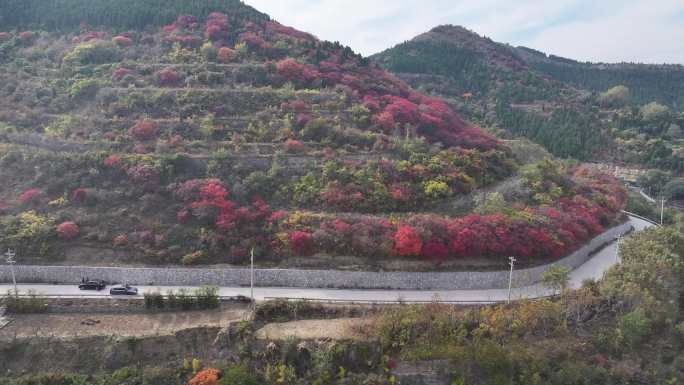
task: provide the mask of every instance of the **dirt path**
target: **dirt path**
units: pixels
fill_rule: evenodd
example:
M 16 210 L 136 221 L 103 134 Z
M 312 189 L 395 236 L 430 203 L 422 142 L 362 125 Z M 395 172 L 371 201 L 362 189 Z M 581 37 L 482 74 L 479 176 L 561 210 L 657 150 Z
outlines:
M 0 330 L 0 340 L 31 337 L 58 337 L 63 338 L 110 335 L 138 337 L 160 335 L 170 335 L 180 330 L 204 326 L 214 326 L 227 327 L 230 322 L 245 319 L 247 313 L 245 309 L 236 309 L 213 311 L 181 312 L 150 314 L 36 314 L 12 315 L 10 324 Z
M 308 320 L 294 321 L 283 323 L 276 323 L 268 324 L 256 332 L 257 339 L 268 340 L 283 340 L 289 337 L 295 337 L 299 339 L 320 339 L 347 340 L 364 340 L 368 338 L 362 334 L 362 330 L 368 326 L 369 319 L 355 318 L 338 318 L 340 319 L 320 320 Z

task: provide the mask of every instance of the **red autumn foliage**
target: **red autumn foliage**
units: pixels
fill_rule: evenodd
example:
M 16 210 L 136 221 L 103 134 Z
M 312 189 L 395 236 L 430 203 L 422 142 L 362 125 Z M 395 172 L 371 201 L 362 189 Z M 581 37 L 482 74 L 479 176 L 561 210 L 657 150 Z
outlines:
M 126 170 L 126 174 L 135 182 L 142 184 L 157 184 L 159 177 L 159 172 L 156 168 L 151 165 L 144 164 L 140 164 L 131 167 Z
M 218 59 L 221 63 L 228 63 L 232 61 L 236 58 L 237 54 L 236 51 L 230 48 L 226 47 L 221 47 L 218 51 L 217 55 Z
M 83 188 L 76 188 L 72 193 L 72 200 L 76 202 L 83 202 L 86 200 L 87 196 L 87 191 Z
M 64 222 L 57 226 L 57 232 L 60 239 L 65 240 L 71 240 L 77 237 L 80 233 L 79 228 L 74 222 Z
M 192 216 L 192 215 L 189 210 L 183 209 L 177 213 L 177 221 L 182 224 L 184 224 L 188 222 Z
M 26 44 L 30 43 L 35 39 L 36 35 L 34 32 L 30 31 L 19 32 L 19 37 L 21 41 L 21 42 Z
M 93 40 L 99 39 L 103 39 L 106 37 L 106 33 L 101 31 L 90 31 L 88 32 L 87 32 L 81 36 L 81 41 L 86 42 Z
M 157 139 L 158 135 L 158 126 L 156 122 L 151 120 L 145 119 L 139 119 L 128 131 L 129 136 L 134 139 L 140 141 L 148 141 Z
M 290 153 L 301 153 L 305 151 L 305 145 L 301 141 L 292 139 L 287 139 L 284 144 L 284 148 L 285 152 Z
M 299 113 L 296 117 L 295 123 L 297 127 L 302 128 L 308 123 L 312 120 L 312 116 L 308 114 L 303 113 Z
M 132 39 L 126 36 L 119 35 L 112 38 L 112 42 L 116 44 L 117 46 L 122 48 L 125 47 L 131 46 L 133 43 Z
M 121 156 L 115 154 L 111 154 L 113 155 L 109 155 L 103 162 L 104 167 L 114 168 L 119 168 L 122 164 L 122 160 Z
M 246 32 L 239 35 L 239 41 L 247 45 L 251 49 L 258 52 L 264 52 L 272 48 L 270 44 L 267 42 L 260 36 L 253 32 Z
M 373 117 L 373 123 L 380 127 L 386 132 L 391 132 L 396 126 L 396 122 L 393 116 L 390 112 L 384 111 Z
M 440 263 L 447 259 L 449 255 L 449 248 L 441 241 L 435 240 L 431 240 L 424 244 L 421 252 L 421 256 L 427 260 L 431 260 L 437 263 Z
M 198 24 L 198 21 L 196 17 L 192 15 L 179 15 L 173 25 L 174 29 L 179 27 L 185 29 L 193 30 L 197 28 Z
M 385 112 L 391 114 L 394 119 L 403 123 L 409 123 L 414 124 L 418 122 L 419 118 L 418 109 L 417 105 L 403 98 L 395 97 L 387 97 L 388 103 L 385 108 Z
M 397 230 L 393 238 L 395 243 L 394 249 L 397 254 L 401 256 L 415 256 L 420 255 L 422 248 L 422 240 L 420 235 L 416 229 L 407 225 L 402 225 Z
M 315 68 L 302 64 L 291 58 L 287 58 L 278 62 L 276 66 L 277 73 L 285 79 L 300 84 L 307 84 L 318 78 L 320 74 Z
M 310 41 L 314 41 L 315 37 L 308 33 L 297 30 L 291 27 L 285 26 L 275 21 L 270 20 L 266 22 L 265 27 L 265 32 L 270 35 L 276 34 L 283 35 L 297 39 L 302 40 Z
M 293 101 L 281 103 L 281 109 L 287 111 L 292 111 L 301 113 L 311 109 L 309 108 L 311 108 L 305 101 L 301 100 L 293 100 Z
M 120 80 L 125 76 L 134 74 L 134 71 L 126 68 L 120 67 L 113 71 L 112 75 L 112 79 L 116 80 Z
M 129 239 L 127 235 L 126 234 L 122 234 L 117 236 L 113 239 L 113 242 L 114 246 L 124 246 L 128 245 L 129 241 Z
M 177 26 L 175 23 L 171 23 L 171 24 L 163 26 L 161 27 L 162 31 L 166 33 L 170 33 L 174 32 L 177 28 Z
M 202 43 L 202 39 L 199 37 L 194 35 L 178 34 L 172 34 L 166 38 L 166 42 L 167 41 L 171 43 L 176 43 L 180 44 L 183 48 L 198 48 Z
M 26 205 L 39 203 L 43 196 L 43 191 L 37 188 L 33 188 L 25 191 L 19 196 L 18 201 L 21 205 Z
M 334 254 L 405 256 L 417 256 L 439 263 L 450 258 L 501 258 L 510 255 L 529 260 L 554 259 L 570 253 L 603 231 L 605 227 L 614 223 L 626 201 L 625 191 L 615 179 L 601 175 L 593 175 L 588 170 L 575 170 L 575 175 L 579 175 L 575 189 L 578 194 L 561 198 L 555 207 L 514 207 L 521 215 L 508 216 L 503 214 L 483 215 L 473 214 L 458 218 L 444 218 L 433 215 L 418 215 L 406 217 L 400 225 L 394 225 L 379 217 L 370 216 L 339 218 L 340 228 L 332 221 L 322 221 L 313 233 L 315 250 Z M 331 183 L 323 193 L 325 204 L 339 209 L 360 204 L 352 198 L 363 191 L 346 186 L 342 187 Z
M 10 33 L 6 32 L 0 32 L 0 42 L 3 42 L 8 40 L 11 39 L 12 35 Z
M 183 138 L 181 135 L 177 134 L 170 137 L 167 142 L 169 146 L 175 147 L 182 146 L 183 142 Z
M 161 86 L 177 86 L 181 79 L 181 76 L 175 71 L 171 69 L 167 68 L 161 70 L 156 73 L 156 77 L 158 82 Z
M 214 12 L 207 16 L 205 31 L 205 37 L 210 40 L 216 41 L 228 38 L 229 34 L 229 21 L 227 15 L 222 13 Z
M 312 237 L 311 233 L 302 231 L 294 231 L 288 234 L 288 239 L 291 251 L 294 255 L 303 256 L 308 256 L 312 254 L 314 250 L 313 245 Z
M 212 368 L 206 368 L 197 373 L 189 382 L 189 385 L 218 385 L 218 383 L 220 372 L 219 370 Z
M 175 198 L 184 202 L 188 202 L 194 199 L 199 196 L 200 190 L 208 183 L 216 183 L 220 184 L 220 181 L 216 179 L 193 179 L 182 183 L 178 184 L 172 186 L 173 193 Z
M 136 234 L 141 243 L 147 244 L 149 245 L 154 244 L 155 240 L 155 236 L 153 232 L 149 230 L 144 230 L 142 231 L 141 231 Z

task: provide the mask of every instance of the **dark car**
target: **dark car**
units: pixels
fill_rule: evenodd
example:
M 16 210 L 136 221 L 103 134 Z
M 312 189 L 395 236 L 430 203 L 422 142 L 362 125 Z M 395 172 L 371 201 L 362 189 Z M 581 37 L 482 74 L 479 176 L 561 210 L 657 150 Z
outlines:
M 137 295 L 139 290 L 135 287 L 125 284 L 127 285 L 117 285 L 111 288 L 110 291 L 110 295 Z
M 80 290 L 95 290 L 99 291 L 104 289 L 106 287 L 106 283 L 102 280 L 87 280 L 89 281 L 84 281 L 78 285 Z

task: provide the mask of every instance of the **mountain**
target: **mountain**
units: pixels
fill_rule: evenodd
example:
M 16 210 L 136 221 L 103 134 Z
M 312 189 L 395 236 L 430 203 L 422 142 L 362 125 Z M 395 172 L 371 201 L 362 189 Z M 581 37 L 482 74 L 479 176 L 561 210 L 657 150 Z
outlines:
M 17 265 L 169 267 L 169 278 L 178 265 L 224 269 L 249 266 L 313 270 L 315 285 L 330 286 L 326 278 L 343 270 L 374 271 L 510 271 L 512 284 L 521 276 L 520 267 L 543 266 L 613 233 L 625 219 L 626 190 L 616 179 L 592 167 L 557 160 L 527 140 L 501 140 L 463 119 L 443 98 L 424 94 L 352 50 L 281 24 L 236 0 L 5 0 L 0 3 L 0 237 L 0 250 L 15 249 Z M 462 308 L 435 300 L 423 305 L 405 305 L 399 292 L 396 306 L 327 304 L 286 299 L 252 303 L 243 297 L 219 298 L 215 287 L 149 292 L 130 300 L 41 297 L 41 293 L 2 296 L 4 326 L 0 338 L 0 385 L 165 384 L 477 384 L 650 384 L 682 381 L 681 291 L 683 238 L 676 229 L 658 228 L 619 243 L 622 261 L 599 282 L 588 281 L 577 291 L 568 288 L 569 270 L 555 264 L 545 272 L 540 293 L 561 289 L 562 296 Z M 481 66 L 483 97 L 468 87 L 451 97 L 452 104 L 464 112 L 482 111 L 482 121 L 501 115 L 501 109 L 562 116 L 586 109 L 585 92 L 539 75 L 500 51 L 492 50 L 485 61 L 470 55 L 472 65 Z M 603 98 L 613 104 L 625 94 L 619 88 Z M 489 102 L 495 94 L 524 106 Z M 651 118 L 663 115 L 660 107 L 646 109 Z M 539 112 L 532 112 L 545 99 L 552 100 Z M 111 314 L 100 314 L 111 303 Z
M 581 63 L 525 48 L 498 43 L 461 27 L 447 25 L 438 27 L 413 39 L 373 56 L 375 62 L 393 72 L 416 88 L 449 98 L 453 106 L 467 119 L 492 128 L 501 136 L 526 137 L 543 145 L 557 156 L 593 160 L 631 163 L 677 170 L 682 169 L 681 147 L 676 127 L 681 127 L 684 77 L 684 67 L 677 65 L 605 64 Z M 645 117 L 641 108 L 652 102 L 668 110 L 656 123 Z M 617 104 L 606 102 L 608 89 L 623 85 L 628 91 L 625 101 Z
M 58 0 L 47 2 L 3 2 L 0 9 L 8 29 L 0 33 L 0 179 L 0 247 L 18 248 L 24 264 L 169 265 L 246 264 L 253 249 L 260 266 L 359 269 L 429 270 L 460 269 L 474 264 L 486 268 L 498 268 L 507 260 L 501 256 L 514 251 L 522 264 L 533 265 L 567 254 L 618 220 L 626 197 L 618 183 L 594 171 L 549 160 L 530 143 L 502 141 L 462 119 L 444 100 L 421 93 L 352 50 L 283 25 L 238 1 L 153 1 Z

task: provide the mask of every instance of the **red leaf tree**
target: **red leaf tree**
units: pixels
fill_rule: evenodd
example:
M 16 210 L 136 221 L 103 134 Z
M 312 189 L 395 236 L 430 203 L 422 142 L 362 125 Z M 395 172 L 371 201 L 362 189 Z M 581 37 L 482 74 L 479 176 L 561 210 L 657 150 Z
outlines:
M 116 44 L 119 47 L 127 47 L 132 45 L 133 43 L 132 39 L 126 36 L 120 35 L 119 35 L 112 38 L 112 42 Z
M 158 126 L 156 122 L 151 120 L 145 119 L 141 119 L 136 122 L 136 124 L 130 128 L 128 132 L 129 136 L 136 140 L 141 141 L 148 141 L 152 140 L 157 139 L 158 135 Z
M 303 256 L 307 256 L 313 254 L 314 250 L 312 237 L 311 233 L 302 231 L 292 231 L 288 236 L 289 243 L 291 251 L 294 255 Z
M 77 237 L 80 233 L 79 228 L 74 222 L 68 221 L 70 222 L 64 222 L 57 226 L 57 232 L 60 239 L 65 240 L 71 240 Z
M 25 191 L 19 196 L 18 201 L 20 204 L 25 205 L 34 204 L 39 203 L 43 196 L 43 191 L 37 188 L 33 188 Z
M 206 368 L 197 373 L 189 382 L 189 385 L 218 385 L 218 383 L 220 372 L 218 369 L 210 368 Z
M 417 230 L 411 226 L 405 225 L 400 225 L 394 236 L 394 249 L 397 254 L 401 256 L 416 256 L 420 255 L 422 248 L 422 240 L 421 236 Z

